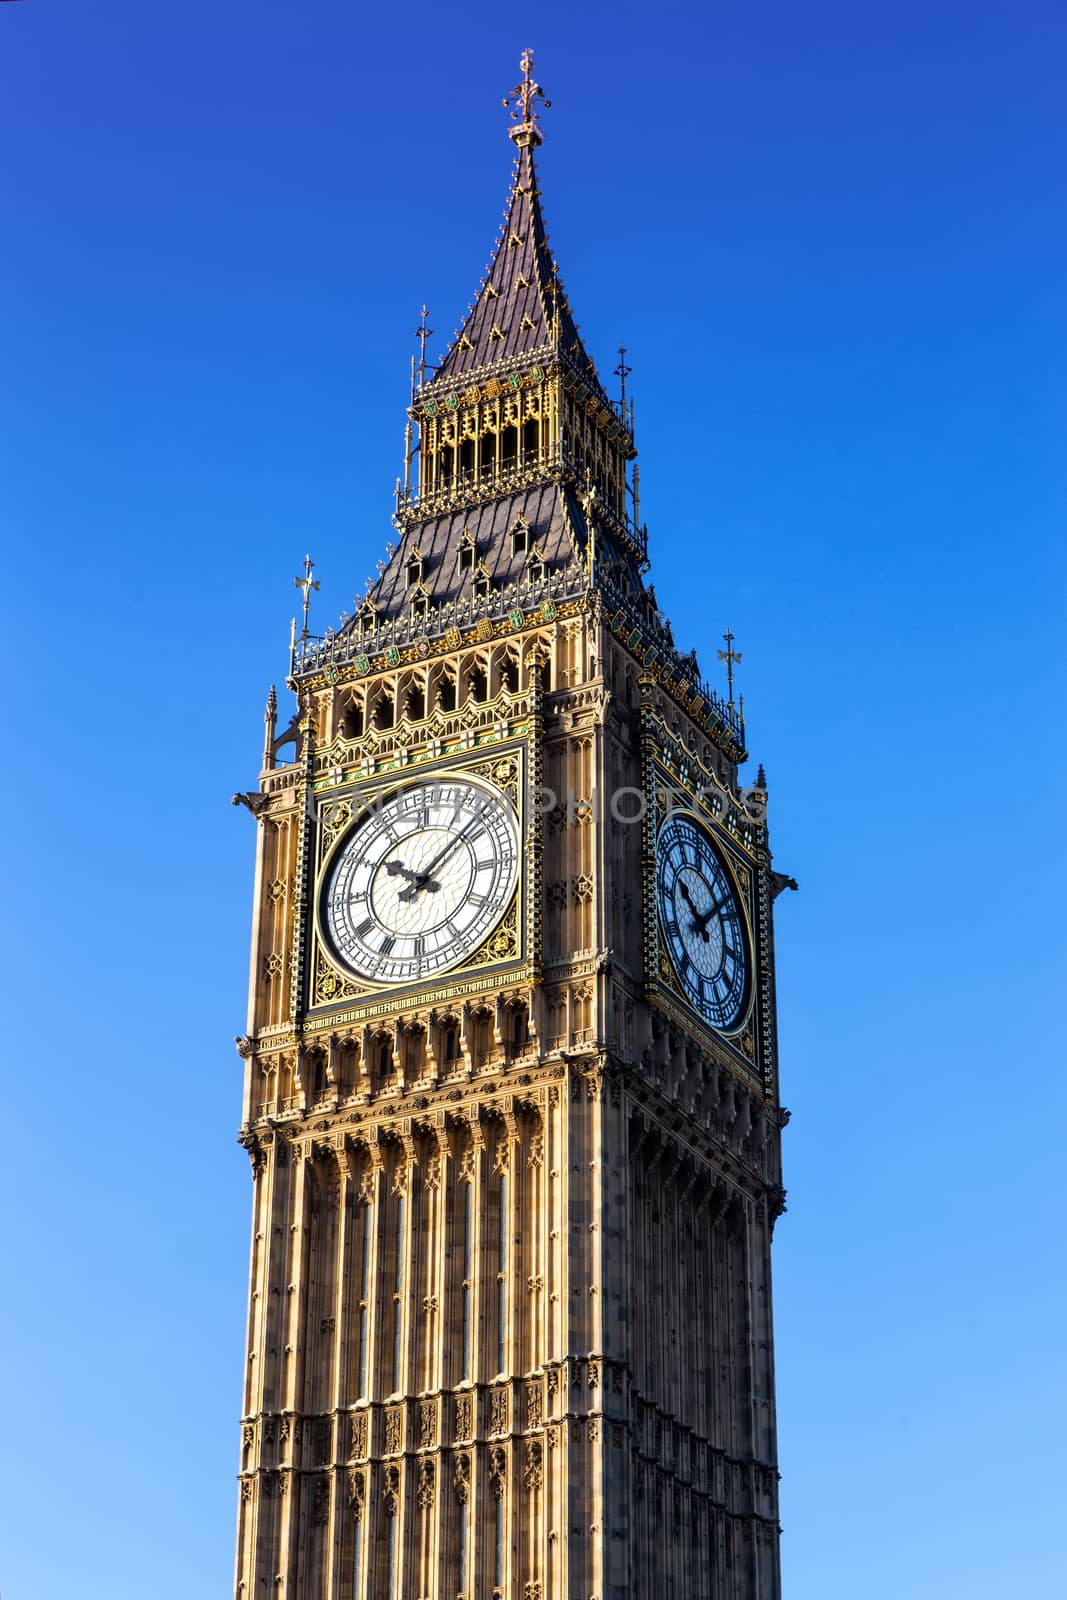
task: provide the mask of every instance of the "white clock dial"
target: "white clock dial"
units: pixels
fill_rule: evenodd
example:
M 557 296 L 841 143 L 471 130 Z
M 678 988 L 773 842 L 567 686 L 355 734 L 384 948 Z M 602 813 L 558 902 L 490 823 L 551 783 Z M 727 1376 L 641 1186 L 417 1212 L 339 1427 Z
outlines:
M 744 918 L 732 876 L 707 833 L 686 815 L 669 816 L 660 831 L 657 849 L 657 889 L 660 919 L 671 960 L 691 1003 L 715 1027 L 725 1032 L 738 1024 L 746 1008 L 749 986 L 749 960 Z
M 395 793 L 356 825 L 338 852 L 324 890 L 323 919 L 330 942 L 342 962 L 360 977 L 385 985 L 414 982 L 455 965 L 487 936 L 510 904 L 518 875 L 518 831 L 514 812 L 501 796 L 457 777 L 416 783 Z

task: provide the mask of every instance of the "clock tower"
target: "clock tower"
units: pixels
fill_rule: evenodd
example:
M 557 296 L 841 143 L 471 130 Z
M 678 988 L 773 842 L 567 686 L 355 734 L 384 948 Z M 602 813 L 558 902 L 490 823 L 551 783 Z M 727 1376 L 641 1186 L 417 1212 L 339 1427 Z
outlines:
M 630 407 L 608 394 L 581 340 L 546 237 L 534 153 L 541 140 L 529 53 L 511 103 L 515 161 L 503 229 L 474 304 L 439 366 L 419 365 L 395 517 L 398 539 L 354 616 L 319 638 L 302 628 L 289 663 L 296 714 L 280 732 L 272 689 L 259 787 L 243 796 L 258 834 L 242 1139 L 252 1161 L 253 1209 L 236 1570 L 237 1600 L 774 1600 L 779 1583 L 770 1244 L 782 1202 L 771 901 L 787 880 L 770 866 L 764 781 L 742 786 L 746 731 L 731 694 L 721 699 L 677 646 L 650 584 Z

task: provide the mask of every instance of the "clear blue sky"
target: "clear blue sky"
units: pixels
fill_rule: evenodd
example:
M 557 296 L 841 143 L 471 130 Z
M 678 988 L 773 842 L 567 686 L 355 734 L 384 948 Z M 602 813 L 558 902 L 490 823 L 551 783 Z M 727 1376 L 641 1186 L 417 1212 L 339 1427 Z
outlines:
M 7 781 L 14 897 L 7 923 L 6 1381 L 0 1585 L 4 1600 L 175 1600 L 230 1592 L 250 1185 L 237 1129 L 254 827 L 228 796 L 256 780 L 266 686 L 282 679 L 294 577 L 306 548 L 318 560 L 320 620 L 337 617 L 385 550 L 417 308 L 427 299 L 439 337 L 456 326 L 489 254 L 510 176 L 501 100 L 529 43 L 552 105 L 541 167 L 552 239 L 589 348 L 608 372 L 620 339 L 630 348 L 655 582 L 682 645 L 698 644 L 706 668 L 728 622 L 738 636 L 752 750 L 768 767 L 777 862 L 802 882 L 779 906 L 780 998 L 789 1208 L 777 1231 L 777 1315 L 786 1600 L 990 1600 L 1065 1592 L 1060 1482 L 1067 1407 L 1063 1361 L 1063 562 L 1065 381 L 1064 10 L 1054 3 L 618 4 L 361 8 L 346 2 L 26 0 L 0 10 L 0 455 L 11 683 Z

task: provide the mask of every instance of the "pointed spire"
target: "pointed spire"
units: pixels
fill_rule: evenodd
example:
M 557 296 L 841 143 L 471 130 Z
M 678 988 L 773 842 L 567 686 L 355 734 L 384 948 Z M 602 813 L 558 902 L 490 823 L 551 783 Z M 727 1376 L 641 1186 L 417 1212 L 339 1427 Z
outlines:
M 593 363 L 585 352 L 553 259 L 544 222 L 533 149 L 543 141 L 534 102 L 550 105 L 532 76 L 533 53 L 524 51 L 521 63 L 524 77 L 503 103 L 511 108 L 515 125 L 507 130 L 518 149 L 503 227 L 477 297 L 427 389 L 450 386 L 456 378 L 483 367 L 496 366 L 513 358 L 560 353 L 567 355 L 586 381 L 600 386 Z

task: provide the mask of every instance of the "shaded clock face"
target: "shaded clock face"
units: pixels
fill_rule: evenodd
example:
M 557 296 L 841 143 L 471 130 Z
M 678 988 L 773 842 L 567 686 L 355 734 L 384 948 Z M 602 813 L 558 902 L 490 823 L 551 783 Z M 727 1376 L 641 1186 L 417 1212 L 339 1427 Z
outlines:
M 669 816 L 660 831 L 657 850 L 657 898 L 666 947 L 689 1001 L 713 1027 L 725 1031 L 737 1025 L 746 1010 L 749 984 L 749 957 L 745 923 L 733 878 L 708 834 L 686 815 Z
M 414 784 L 393 795 L 357 824 L 336 855 L 325 888 L 321 911 L 328 938 L 341 961 L 359 977 L 385 984 L 411 983 L 453 966 L 482 942 L 508 908 L 518 875 L 518 833 L 515 813 L 502 796 L 458 777 Z

